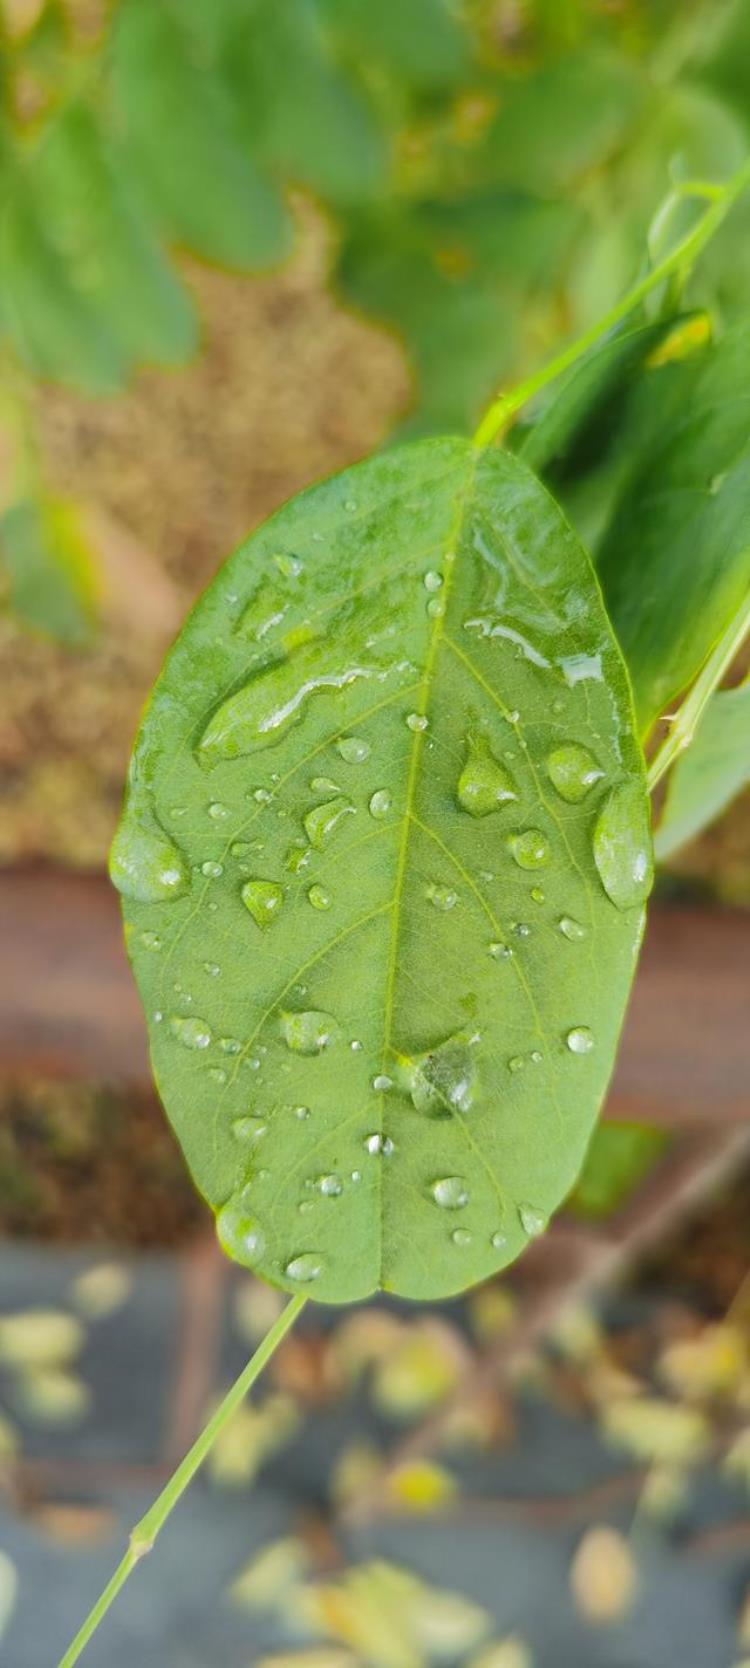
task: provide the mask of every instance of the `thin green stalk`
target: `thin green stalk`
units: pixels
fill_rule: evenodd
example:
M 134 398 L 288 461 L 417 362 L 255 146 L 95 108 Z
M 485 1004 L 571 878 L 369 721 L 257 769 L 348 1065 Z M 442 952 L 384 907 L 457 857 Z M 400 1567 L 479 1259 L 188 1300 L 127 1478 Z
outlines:
M 666 772 L 684 750 L 690 745 L 705 707 L 732 663 L 750 629 L 750 595 L 722 635 L 671 723 L 669 732 L 655 754 L 648 767 L 647 778 L 649 790 L 653 791 Z
M 473 443 L 477 448 L 489 445 L 509 419 L 536 394 L 576 363 L 578 359 L 633 310 L 652 290 L 673 273 L 689 267 L 716 233 L 736 200 L 750 184 L 750 157 L 726 183 L 693 228 L 670 253 L 629 290 L 626 295 L 601 318 L 551 361 L 520 384 L 494 401 L 479 424 Z
M 151 1549 L 166 1520 L 207 1456 L 221 1431 L 240 1405 L 265 1366 L 294 1324 L 306 1302 L 304 1295 L 291 1299 L 269 1331 L 150 1509 L 131 1532 L 128 1550 L 70 1646 L 60 1661 L 59 1668 L 73 1668 L 135 1566 Z

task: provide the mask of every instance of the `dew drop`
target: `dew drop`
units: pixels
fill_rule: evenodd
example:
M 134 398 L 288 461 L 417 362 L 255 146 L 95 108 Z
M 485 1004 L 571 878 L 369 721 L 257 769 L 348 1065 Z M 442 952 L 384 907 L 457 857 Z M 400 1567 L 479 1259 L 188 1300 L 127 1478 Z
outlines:
M 174 1037 L 186 1047 L 192 1050 L 203 1050 L 210 1045 L 212 1038 L 212 1032 L 206 1021 L 195 1016 L 172 1016 L 170 1020 L 170 1029 Z
M 390 792 L 386 789 L 379 789 L 374 792 L 369 801 L 369 810 L 371 815 L 376 819 L 383 819 L 388 815 L 392 807 L 392 797 Z
M 339 739 L 337 746 L 338 751 L 342 759 L 348 764 L 357 764 L 365 762 L 370 755 L 370 744 L 362 738 L 355 736 L 347 736 Z
M 374 1132 L 365 1137 L 363 1145 L 369 1154 L 376 1155 L 390 1156 L 394 1150 L 394 1144 L 391 1138 L 379 1132 Z
M 267 1134 L 267 1124 L 263 1119 L 249 1115 L 236 1118 L 232 1124 L 232 1132 L 235 1138 L 245 1144 L 255 1145 Z
M 343 1191 L 343 1184 L 340 1177 L 334 1173 L 326 1173 L 317 1177 L 313 1183 L 314 1188 L 322 1195 L 326 1197 L 339 1197 Z
M 227 1075 L 225 1070 L 220 1067 L 213 1067 L 209 1069 L 208 1074 L 211 1080 L 221 1085 L 225 1084 L 227 1080 Z
M 515 1074 L 523 1070 L 525 1062 L 523 1056 L 519 1055 L 516 1055 L 509 1058 L 508 1063 L 508 1068 L 511 1073 Z
M 451 888 L 445 885 L 431 884 L 427 889 L 426 895 L 435 908 L 443 912 L 447 912 L 453 909 L 458 902 L 458 894 Z
M 457 785 L 457 797 L 459 805 L 472 816 L 483 817 L 498 810 L 505 804 L 517 799 L 514 782 L 506 768 L 495 758 L 485 737 L 480 734 L 470 734 L 466 739 L 466 758 Z
M 443 583 L 443 579 L 440 573 L 435 570 L 428 570 L 423 577 L 423 583 L 426 590 L 431 593 L 439 591 Z
M 653 862 L 648 804 L 641 782 L 632 778 L 615 786 L 606 798 L 595 827 L 593 837 L 593 857 L 603 888 L 616 907 L 623 911 L 641 904 L 649 893 L 653 878 Z
M 594 1035 L 587 1026 L 577 1026 L 568 1031 L 565 1038 L 568 1049 L 575 1054 L 585 1054 L 591 1052 L 594 1047 Z
M 408 1080 L 410 1096 L 416 1110 L 432 1117 L 445 1117 L 455 1113 L 466 1114 L 473 1105 L 477 1089 L 476 1072 L 469 1042 L 465 1038 L 455 1037 L 417 1058 L 409 1069 Z
M 578 942 L 584 940 L 587 935 L 586 927 L 570 916 L 564 915 L 559 920 L 559 929 L 565 938 L 572 942 Z
M 433 596 L 428 600 L 426 612 L 430 618 L 439 618 L 443 617 L 445 610 L 445 605 L 441 597 Z
M 426 716 L 411 711 L 406 718 L 406 724 L 410 730 L 417 733 L 425 731 L 428 727 L 429 720 Z
M 515 936 L 522 938 L 528 938 L 531 933 L 531 929 L 528 923 L 522 922 L 516 922 L 512 924 L 511 929 Z
M 521 1224 L 525 1233 L 531 1238 L 536 1238 L 544 1233 L 548 1225 L 548 1219 L 544 1213 L 530 1204 L 519 1204 L 518 1211 Z
M 219 878 L 223 873 L 223 864 L 214 860 L 205 860 L 200 866 L 201 872 L 205 877 L 210 879 Z
M 467 1229 L 458 1228 L 452 1231 L 451 1236 L 452 1243 L 459 1247 L 466 1247 L 470 1245 L 472 1241 L 471 1233 Z
M 184 857 L 155 821 L 126 813 L 119 826 L 113 842 L 109 862 L 110 878 L 122 895 L 139 902 L 163 902 L 179 897 L 189 886 L 188 869 Z
M 208 814 L 211 819 L 215 821 L 220 821 L 224 819 L 229 815 L 229 811 L 226 805 L 219 801 L 212 801 L 208 807 Z
M 536 886 L 531 888 L 530 895 L 532 901 L 541 906 L 545 901 L 545 894 L 542 888 Z
M 221 1051 L 227 1055 L 232 1056 L 240 1054 L 242 1045 L 238 1039 L 230 1037 L 221 1037 L 218 1044 Z
M 454 1209 L 462 1208 L 468 1203 L 469 1195 L 467 1183 L 462 1177 L 454 1175 L 437 1179 L 431 1184 L 430 1191 L 436 1203 L 443 1208 Z
M 248 1267 L 253 1267 L 263 1256 L 265 1249 L 265 1239 L 259 1224 L 249 1213 L 240 1194 L 232 1197 L 216 1216 L 216 1229 L 220 1243 L 229 1256 Z
M 317 1279 L 323 1271 L 323 1262 L 319 1255 L 313 1252 L 302 1252 L 293 1257 L 286 1265 L 284 1272 L 287 1277 L 299 1283 L 308 1283 Z
M 533 828 L 509 836 L 506 843 L 517 865 L 526 870 L 532 870 L 545 865 L 549 859 L 549 847 L 547 839 L 540 830 Z
M 383 1073 L 379 1073 L 372 1078 L 371 1087 L 376 1092 L 387 1092 L 391 1090 L 393 1086 L 393 1081 L 391 1077 Z
M 507 1237 L 505 1233 L 499 1230 L 492 1234 L 490 1242 L 493 1248 L 498 1250 L 503 1248 L 507 1242 Z
M 305 1105 L 299 1105 L 293 1108 L 293 1114 L 298 1121 L 305 1121 L 311 1116 L 311 1111 L 309 1107 Z
M 491 941 L 488 947 L 489 953 L 494 959 L 501 960 L 506 960 L 511 958 L 513 952 L 511 947 L 501 941 Z
M 156 932 L 148 930 L 140 933 L 139 940 L 142 946 L 147 949 L 158 951 L 162 946 L 162 939 Z
M 328 1013 L 312 1010 L 298 1012 L 283 1012 L 281 1016 L 281 1027 L 284 1040 L 291 1051 L 299 1054 L 313 1056 L 321 1053 L 333 1040 L 337 1029 L 335 1020 Z
M 311 846 L 320 850 L 328 841 L 338 825 L 345 816 L 354 813 L 354 807 L 346 800 L 340 798 L 312 807 L 304 817 L 304 827 Z
M 324 776 L 316 776 L 310 780 L 310 788 L 313 792 L 320 793 L 330 793 L 337 795 L 341 793 L 340 787 L 332 778 Z
M 212 962 L 204 962 L 203 967 L 207 975 L 211 977 L 218 977 L 221 973 L 221 969 L 220 965 Z
M 319 883 L 314 883 L 309 889 L 307 894 L 310 904 L 316 909 L 320 911 L 327 911 L 331 906 L 332 900 L 331 895 L 323 885 Z
M 604 772 L 600 769 L 592 754 L 584 747 L 575 743 L 568 743 L 553 750 L 547 757 L 547 772 L 554 788 L 561 798 L 570 803 L 580 803 L 597 782 L 603 779 Z
M 254 879 L 246 881 L 240 890 L 243 903 L 261 930 L 266 930 L 277 916 L 282 906 L 284 897 L 283 889 L 280 884 L 271 880 Z

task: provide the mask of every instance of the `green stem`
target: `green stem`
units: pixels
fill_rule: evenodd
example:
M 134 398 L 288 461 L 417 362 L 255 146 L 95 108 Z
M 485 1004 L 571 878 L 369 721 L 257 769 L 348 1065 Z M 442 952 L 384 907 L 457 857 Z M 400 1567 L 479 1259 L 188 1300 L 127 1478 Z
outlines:
M 673 273 L 692 264 L 700 252 L 716 233 L 736 200 L 750 184 L 750 157 L 726 183 L 693 228 L 670 253 L 629 290 L 626 295 L 601 318 L 551 361 L 509 392 L 501 395 L 490 407 L 480 423 L 473 440 L 477 448 L 489 445 L 509 419 L 535 395 L 569 368 L 639 304 L 652 290 Z
M 150 1551 L 167 1518 L 207 1456 L 220 1433 L 242 1402 L 264 1367 L 294 1324 L 305 1304 L 307 1298 L 300 1296 L 291 1299 L 265 1337 L 154 1503 L 130 1534 L 128 1550 L 70 1646 L 60 1661 L 59 1668 L 72 1668 L 77 1661 L 137 1563 Z
M 705 708 L 733 661 L 750 629 L 750 595 L 735 616 L 716 645 L 670 725 L 669 732 L 655 754 L 648 767 L 647 778 L 649 790 L 653 791 L 671 765 L 690 744 Z

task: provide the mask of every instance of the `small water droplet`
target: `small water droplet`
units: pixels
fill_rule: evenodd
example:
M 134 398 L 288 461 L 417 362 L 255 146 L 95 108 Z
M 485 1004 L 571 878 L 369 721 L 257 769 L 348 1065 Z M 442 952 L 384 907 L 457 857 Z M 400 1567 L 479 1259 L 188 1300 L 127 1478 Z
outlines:
M 273 796 L 272 792 L 263 786 L 259 786 L 252 790 L 250 796 L 259 804 L 267 804 L 271 803 Z
M 206 860 L 200 864 L 201 872 L 205 877 L 212 879 L 220 877 L 223 873 L 223 866 L 220 862 L 213 860 Z
M 497 811 L 504 805 L 517 799 L 514 782 L 506 768 L 495 758 L 485 737 L 480 734 L 470 734 L 466 739 L 466 758 L 457 785 L 457 797 L 459 805 L 472 816 L 482 817 Z
M 323 911 L 328 910 L 331 906 L 332 900 L 331 895 L 323 885 L 319 883 L 314 883 L 309 889 L 307 894 L 310 904 L 319 911 Z
M 356 512 L 357 508 L 357 501 L 350 499 L 344 501 L 344 507 L 347 512 L 352 513 Z
M 528 923 L 522 922 L 516 922 L 511 924 L 511 929 L 515 936 L 522 938 L 528 938 L 531 933 L 531 929 Z
M 320 850 L 327 842 L 343 818 L 350 814 L 354 814 L 354 807 L 346 800 L 340 797 L 311 808 L 304 817 L 304 827 L 311 846 Z
M 423 581 L 425 589 L 432 593 L 439 591 L 443 583 L 443 579 L 441 574 L 435 570 L 429 570 L 424 574 Z
M 406 724 L 410 730 L 417 733 L 425 731 L 428 727 L 428 718 L 424 715 L 414 712 L 410 712 L 406 718 Z
M 560 797 L 569 803 L 580 803 L 597 782 L 603 779 L 604 774 L 588 749 L 576 743 L 568 743 L 553 750 L 547 757 L 547 771 L 553 786 Z
M 443 1208 L 454 1209 L 462 1208 L 468 1203 L 469 1193 L 466 1181 L 460 1176 L 453 1175 L 436 1179 L 430 1186 L 430 1191 L 436 1203 Z
M 467 1229 L 457 1228 L 452 1231 L 451 1236 L 452 1243 L 459 1247 L 466 1247 L 470 1245 L 472 1241 L 471 1233 Z
M 371 1085 L 372 1089 L 376 1092 L 389 1092 L 393 1086 L 393 1081 L 391 1077 L 383 1073 L 379 1073 L 372 1078 Z
M 501 941 L 491 941 L 488 947 L 489 953 L 494 959 L 503 960 L 511 959 L 513 953 L 511 947 Z
M 303 571 L 303 564 L 300 558 L 293 553 L 283 552 L 274 554 L 273 560 L 276 567 L 283 577 L 289 579 L 297 579 Z
M 501 1249 L 507 1244 L 507 1235 L 503 1232 L 499 1230 L 492 1234 L 491 1239 L 491 1244 L 494 1249 Z
M 371 815 L 376 819 L 381 819 L 386 817 L 392 809 L 392 797 L 390 792 L 386 789 L 379 789 L 374 792 L 371 797 L 369 803 L 369 810 Z
M 139 935 L 141 944 L 144 948 L 158 951 L 162 946 L 162 939 L 155 931 L 145 930 Z
M 289 1049 L 296 1053 L 313 1056 L 321 1053 L 333 1040 L 337 1029 L 335 1020 L 327 1013 L 314 1010 L 298 1012 L 282 1012 L 281 1023 L 282 1034 Z
M 548 1219 L 544 1213 L 530 1204 L 523 1203 L 518 1206 L 519 1217 L 525 1233 L 531 1238 L 536 1238 L 545 1232 L 548 1225 Z
M 577 1054 L 585 1054 L 591 1052 L 594 1047 L 594 1035 L 587 1026 L 576 1026 L 567 1032 L 565 1041 L 569 1050 Z
M 216 1219 L 216 1228 L 219 1241 L 230 1257 L 248 1267 L 253 1267 L 263 1256 L 265 1249 L 265 1239 L 259 1224 L 249 1212 L 245 1203 L 243 1193 L 232 1197 L 219 1212 Z
M 253 879 L 244 883 L 241 889 L 241 900 L 261 930 L 266 930 L 277 916 L 283 904 L 284 895 L 282 886 L 273 880 Z
M 616 785 L 606 798 L 595 827 L 593 838 L 593 852 L 595 864 L 605 891 L 617 908 L 623 911 L 641 904 L 649 893 L 653 878 L 653 863 L 648 802 L 641 781 L 632 779 Z
M 538 905 L 543 905 L 545 901 L 545 894 L 542 888 L 536 886 L 531 888 L 530 895 L 532 901 Z
M 293 1114 L 298 1121 L 305 1121 L 310 1117 L 311 1111 L 309 1107 L 305 1105 L 299 1105 L 293 1108 Z
M 310 781 L 310 788 L 313 792 L 320 793 L 330 793 L 337 795 L 341 793 L 340 787 L 332 778 L 324 776 L 315 776 Z
M 549 859 L 549 847 L 547 839 L 539 829 L 533 828 L 509 836 L 506 842 L 513 858 L 519 867 L 528 870 L 536 869 L 546 864 Z
M 369 758 L 371 749 L 369 743 L 362 738 L 355 736 L 347 736 L 339 739 L 337 746 L 339 754 L 346 763 L 353 764 L 363 763 Z
M 356 1184 L 361 1181 L 361 1171 L 357 1169 L 351 1171 L 351 1178 L 352 1183 Z
M 227 1080 L 227 1073 L 222 1067 L 210 1067 L 208 1073 L 210 1079 L 219 1084 L 224 1084 Z
M 317 1279 L 323 1271 L 323 1262 L 319 1255 L 313 1252 L 303 1252 L 296 1255 L 287 1263 L 284 1271 L 287 1277 L 297 1282 L 308 1283 Z
M 429 884 L 426 893 L 427 897 L 434 907 L 443 912 L 451 911 L 458 902 L 458 894 L 451 888 L 445 885 Z
M 445 612 L 445 605 L 441 597 L 433 596 L 428 600 L 426 609 L 428 616 L 432 618 L 442 618 Z
M 262 1119 L 251 1115 L 236 1118 L 232 1124 L 232 1132 L 235 1138 L 245 1144 L 257 1144 L 267 1133 L 267 1123 Z
M 374 1132 L 365 1137 L 363 1145 L 369 1154 L 374 1155 L 390 1156 L 394 1150 L 394 1144 L 391 1138 L 379 1132 Z
M 343 1191 L 343 1184 L 340 1177 L 334 1173 L 326 1173 L 317 1177 L 313 1183 L 314 1188 L 325 1197 L 339 1197 Z
M 221 1037 L 218 1044 L 221 1051 L 226 1054 L 232 1056 L 240 1054 L 242 1045 L 238 1039 L 230 1037 Z
M 206 1021 L 195 1016 L 173 1016 L 170 1020 L 170 1029 L 174 1037 L 186 1047 L 192 1050 L 202 1050 L 208 1047 L 212 1039 L 212 1032 Z
M 212 801 L 208 807 L 208 814 L 211 819 L 215 821 L 219 821 L 224 819 L 229 815 L 229 811 L 226 805 L 219 801 Z
M 312 848 L 301 840 L 290 847 L 286 854 L 285 863 L 286 869 L 295 874 L 300 872 L 309 865 Z
M 564 915 L 559 920 L 559 929 L 565 938 L 572 942 L 576 942 L 584 940 L 587 935 L 587 930 L 582 924 L 570 916 Z

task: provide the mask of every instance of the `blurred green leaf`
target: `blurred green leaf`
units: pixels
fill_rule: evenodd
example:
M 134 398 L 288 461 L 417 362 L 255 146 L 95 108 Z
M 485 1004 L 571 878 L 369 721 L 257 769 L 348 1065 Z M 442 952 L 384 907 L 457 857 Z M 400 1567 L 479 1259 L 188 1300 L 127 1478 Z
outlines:
M 85 647 L 91 642 L 95 623 L 95 582 L 92 556 L 78 529 L 74 510 L 70 506 L 49 500 L 41 501 L 26 500 L 13 505 L 0 519 L 0 570 L 5 569 L 9 583 L 9 604 L 13 613 L 27 624 L 72 648 Z
M 397 83 L 403 82 L 418 93 L 442 91 L 459 86 L 470 71 L 472 55 L 470 33 L 460 20 L 458 8 L 448 0 L 376 0 L 318 0 L 320 17 L 341 49 L 345 50 L 352 61 L 376 66 Z
M 478 177 L 547 197 L 562 194 L 588 173 L 603 166 L 617 151 L 640 118 L 644 84 L 637 68 L 621 55 L 588 44 L 508 84 L 501 90 L 499 110 L 476 157 Z
M 742 789 L 750 784 L 750 678 L 737 688 L 720 691 L 711 699 L 689 748 L 679 759 L 669 779 L 666 799 L 655 842 L 656 855 L 663 861 L 716 819 Z
M 652 1126 L 607 1121 L 597 1124 L 588 1149 L 581 1174 L 567 1201 L 567 1208 L 577 1215 L 594 1219 L 607 1218 L 626 1202 L 663 1155 L 670 1140 L 664 1131 Z

